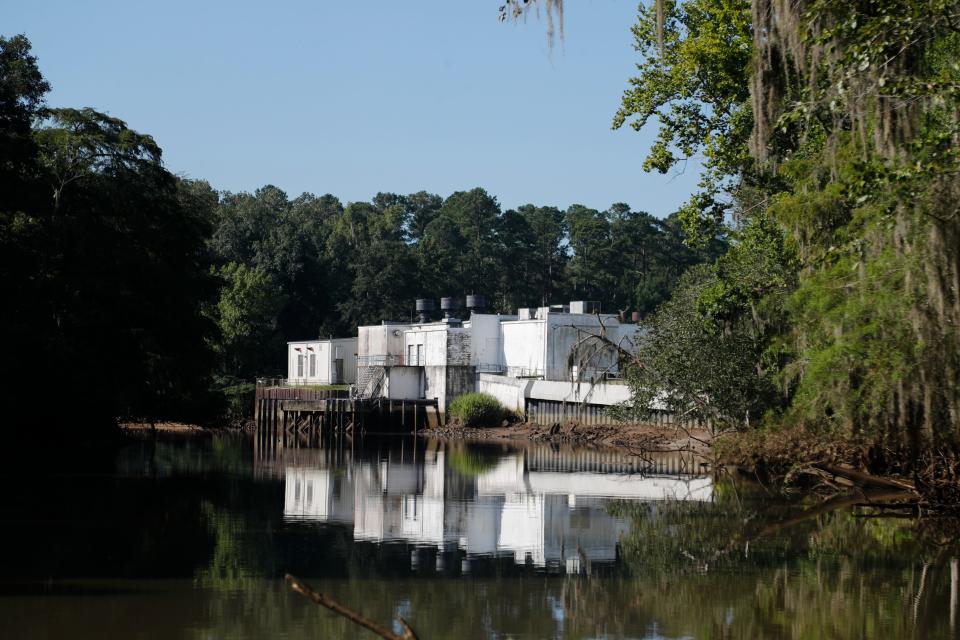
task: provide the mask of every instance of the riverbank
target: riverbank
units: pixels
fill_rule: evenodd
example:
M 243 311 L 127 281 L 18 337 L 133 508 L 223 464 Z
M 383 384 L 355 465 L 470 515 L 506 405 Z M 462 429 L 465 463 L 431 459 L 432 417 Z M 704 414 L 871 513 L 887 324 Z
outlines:
M 204 437 L 214 434 L 227 432 L 236 433 L 254 433 L 256 424 L 251 420 L 243 422 L 217 425 L 213 426 L 174 421 L 140 422 L 121 422 L 119 426 L 122 435 L 131 438 L 140 438 L 155 436 L 153 435 Z
M 199 434 L 212 432 L 210 429 L 196 424 L 188 423 L 164 421 L 152 422 L 121 422 L 120 427 L 123 432 L 129 434 L 134 434 L 148 432 L 176 433 L 181 434 Z
M 623 424 L 589 425 L 570 421 L 549 426 L 528 422 L 520 422 L 498 427 L 470 427 L 454 422 L 447 425 L 419 431 L 420 436 L 453 440 L 476 441 L 533 442 L 538 443 L 588 445 L 618 448 L 628 451 L 642 450 L 646 452 L 669 451 L 688 451 L 703 455 L 709 454 L 711 437 L 708 431 L 700 429 L 683 430 L 673 426 L 644 424 Z

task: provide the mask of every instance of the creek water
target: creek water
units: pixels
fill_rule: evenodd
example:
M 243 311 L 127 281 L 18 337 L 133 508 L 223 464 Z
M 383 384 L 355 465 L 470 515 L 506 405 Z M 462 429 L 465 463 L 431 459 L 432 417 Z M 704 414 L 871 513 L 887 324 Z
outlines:
M 423 640 L 454 638 L 957 638 L 957 564 L 950 551 L 955 534 L 950 523 L 874 517 L 849 507 L 815 511 L 812 498 L 784 498 L 744 479 L 714 476 L 699 461 L 676 454 L 637 456 L 581 448 L 453 443 L 404 438 L 325 443 L 310 447 L 275 447 L 240 436 L 144 440 L 124 447 L 116 456 L 79 471 L 47 463 L 7 477 L 0 521 L 6 543 L 0 567 L 0 638 L 130 639 L 215 638 L 375 638 L 371 633 L 289 591 L 283 574 L 295 574 L 323 593 L 385 625 L 402 615 Z

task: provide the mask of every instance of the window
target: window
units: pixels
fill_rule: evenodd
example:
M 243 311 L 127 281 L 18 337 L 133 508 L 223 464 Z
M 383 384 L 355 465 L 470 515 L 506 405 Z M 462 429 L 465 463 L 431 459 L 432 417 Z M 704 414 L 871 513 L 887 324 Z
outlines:
M 405 495 L 403 498 L 403 517 L 407 520 L 417 520 L 419 517 L 419 501 L 417 495 Z
M 316 354 L 311 353 L 309 356 L 309 376 L 313 378 L 316 374 Z
M 301 354 L 297 356 L 297 377 L 304 378 L 304 356 Z
M 416 347 L 417 352 L 416 357 L 417 362 L 415 363 L 419 366 L 424 366 L 423 353 L 423 345 L 419 343 Z

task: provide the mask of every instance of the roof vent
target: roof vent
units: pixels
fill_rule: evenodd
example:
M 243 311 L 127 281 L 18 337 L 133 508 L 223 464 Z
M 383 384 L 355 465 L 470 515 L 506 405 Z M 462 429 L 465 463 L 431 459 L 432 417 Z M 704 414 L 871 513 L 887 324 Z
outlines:
M 430 299 L 417 299 L 415 303 L 415 308 L 419 316 L 420 323 L 425 323 L 430 322 L 430 315 L 436 309 L 434 300 Z
M 484 295 L 466 295 L 466 307 L 473 313 L 478 313 L 484 310 L 487 305 L 487 301 Z
M 444 314 L 444 319 L 448 320 L 454 317 L 456 311 L 460 309 L 461 305 L 461 301 L 460 298 L 452 297 L 444 297 L 440 299 L 440 307 Z

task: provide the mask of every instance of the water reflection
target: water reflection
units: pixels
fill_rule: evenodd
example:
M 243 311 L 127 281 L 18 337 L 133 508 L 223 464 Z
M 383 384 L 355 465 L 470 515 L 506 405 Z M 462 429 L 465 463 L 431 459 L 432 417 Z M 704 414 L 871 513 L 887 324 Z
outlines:
M 477 557 L 512 557 L 516 564 L 578 574 L 589 565 L 616 562 L 619 539 L 630 529 L 627 520 L 611 515 L 610 506 L 616 501 L 711 501 L 714 484 L 709 476 L 676 473 L 671 475 L 643 473 L 636 468 L 640 463 L 637 456 L 543 448 L 503 451 L 498 448 L 430 443 L 420 452 L 365 456 L 349 451 L 341 455 L 279 456 L 268 463 L 283 466 L 285 488 L 284 519 L 351 525 L 354 540 L 378 542 L 402 541 L 446 553 L 462 551 L 461 569 L 469 571 L 470 561 Z M 694 459 L 676 454 L 649 461 L 659 468 L 700 470 Z M 413 550 L 410 563 L 417 565 L 421 554 Z M 436 561 L 442 564 L 448 560 L 441 554 Z
M 384 623 L 399 614 L 411 620 L 423 640 L 532 638 L 788 638 L 957 638 L 958 617 L 957 522 L 944 519 L 875 518 L 849 508 L 829 510 L 814 496 L 782 497 L 736 477 L 712 481 L 697 461 L 676 456 L 639 458 L 590 449 L 483 446 L 404 440 L 361 440 L 305 449 L 219 437 L 204 441 L 150 441 L 129 446 L 118 457 L 115 470 L 81 474 L 57 470 L 8 479 L 16 489 L 5 496 L 0 517 L 9 552 L 0 563 L 0 638 L 136 638 L 140 640 L 228 638 L 369 638 L 346 621 L 291 594 L 280 579 L 286 571 L 301 576 L 331 596 Z

